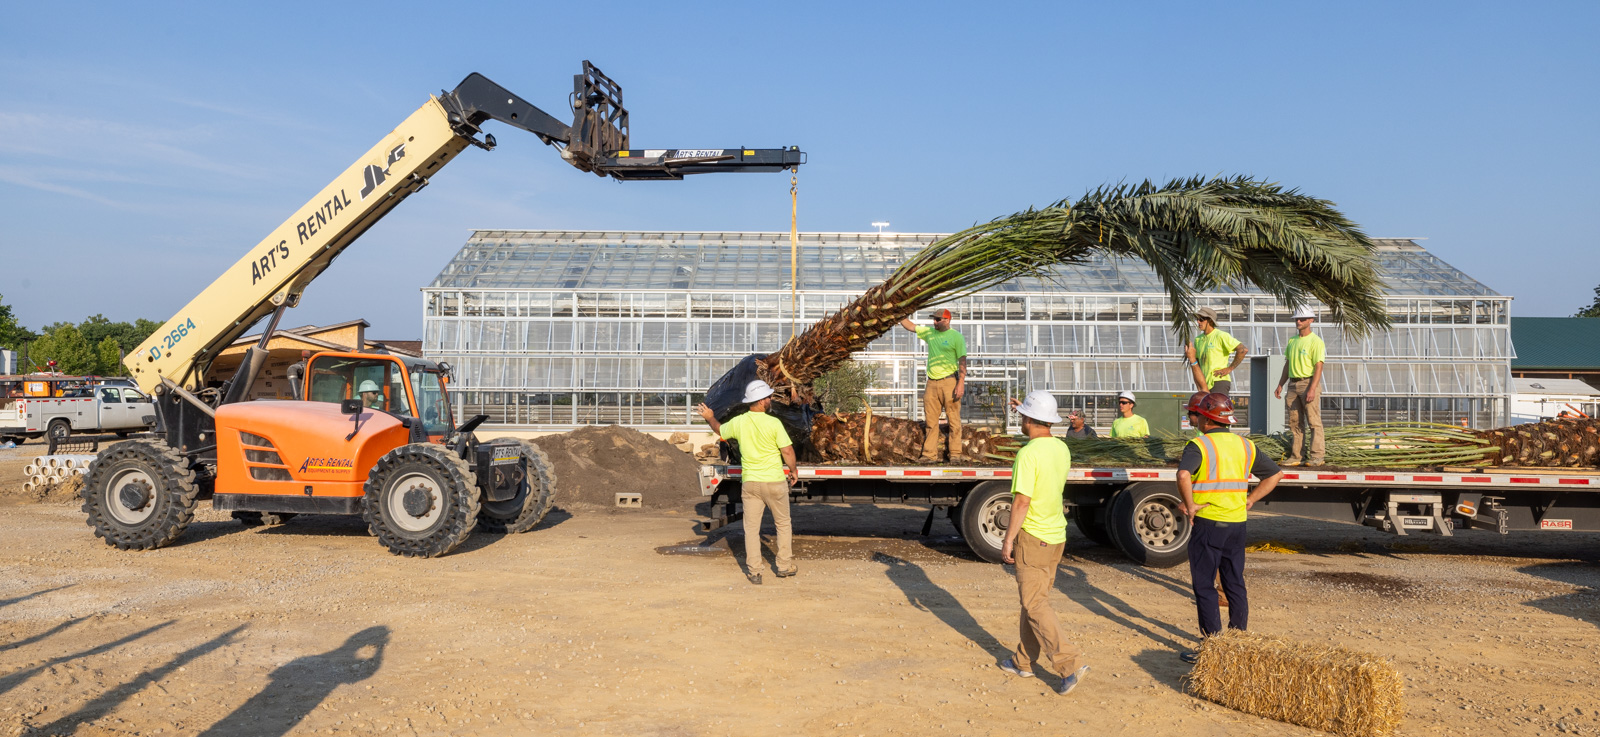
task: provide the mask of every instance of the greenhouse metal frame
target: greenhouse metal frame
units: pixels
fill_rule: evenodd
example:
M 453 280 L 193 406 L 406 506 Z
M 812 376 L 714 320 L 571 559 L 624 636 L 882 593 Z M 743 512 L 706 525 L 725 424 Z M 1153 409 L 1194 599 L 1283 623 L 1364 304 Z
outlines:
M 424 353 L 454 366 L 458 416 L 489 414 L 491 425 L 547 430 L 613 422 L 658 431 L 704 426 L 693 409 L 708 385 L 746 354 L 769 352 L 888 276 L 904 259 L 942 234 L 801 233 L 797 284 L 791 292 L 789 233 L 478 230 L 424 292 Z M 1115 414 L 1112 397 L 1121 390 L 1189 392 L 1192 388 L 1165 294 L 1153 272 L 1139 261 L 1102 258 L 1057 269 L 1054 278 L 1023 278 L 948 305 L 969 347 L 969 392 L 963 408 L 969 422 L 1004 426 L 1004 398 L 1042 387 L 1057 395 L 1063 406 L 1087 410 L 1091 424 L 1106 427 Z M 1377 240 L 1393 328 L 1355 340 L 1325 321 L 1315 327 L 1329 347 L 1322 407 L 1328 424 L 1414 419 L 1487 428 L 1506 423 L 1511 391 L 1509 301 L 1407 239 Z M 877 367 L 878 383 L 869 393 L 875 413 L 918 418 L 923 348 L 912 333 L 896 328 L 855 357 Z M 1289 309 L 1257 291 L 1202 294 L 1196 304 L 1217 309 L 1220 326 L 1248 345 L 1252 354 L 1279 353 L 1294 330 Z M 1234 396 L 1249 396 L 1248 371 L 1235 373 Z

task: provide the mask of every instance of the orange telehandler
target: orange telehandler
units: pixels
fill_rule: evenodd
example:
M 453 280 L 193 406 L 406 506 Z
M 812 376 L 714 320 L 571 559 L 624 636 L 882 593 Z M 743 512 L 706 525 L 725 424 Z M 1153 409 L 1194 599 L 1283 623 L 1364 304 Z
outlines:
M 474 528 L 517 533 L 534 527 L 551 507 L 556 480 L 548 460 L 529 443 L 508 438 L 479 443 L 473 431 L 488 417 L 479 415 L 457 425 L 450 409 L 448 365 L 382 352 L 318 352 L 289 370 L 296 399 L 244 401 L 267 359 L 267 345 L 285 311 L 338 254 L 469 145 L 491 150 L 497 142 L 480 127 L 490 119 L 533 133 L 578 169 L 620 180 L 678 179 L 693 173 L 789 170 L 805 162 L 800 149 L 630 149 L 627 114 L 619 87 L 586 60 L 574 81 L 570 127 L 477 73 L 429 100 L 175 315 L 124 361 L 139 386 L 155 398 L 157 436 L 113 444 L 100 452 L 85 475 L 83 510 L 95 534 L 119 549 L 154 549 L 178 539 L 202 498 L 248 524 L 273 524 L 300 513 L 362 514 L 372 534 L 395 555 L 441 556 L 462 543 Z M 267 326 L 234 374 L 219 386 L 208 386 L 207 371 L 220 352 L 265 318 Z

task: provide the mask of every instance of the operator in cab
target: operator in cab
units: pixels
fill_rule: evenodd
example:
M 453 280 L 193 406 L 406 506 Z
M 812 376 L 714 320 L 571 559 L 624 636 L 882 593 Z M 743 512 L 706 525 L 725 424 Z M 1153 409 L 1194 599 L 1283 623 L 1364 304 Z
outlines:
M 362 382 L 359 387 L 359 392 L 362 404 L 365 408 L 379 410 L 384 410 L 384 399 L 380 386 L 374 381 L 369 379 Z
M 1243 578 L 1245 558 L 1247 513 L 1251 506 L 1273 490 L 1283 475 L 1274 460 L 1258 452 L 1252 440 L 1229 430 L 1235 422 L 1233 404 L 1226 394 L 1218 392 L 1196 392 L 1186 406 L 1188 421 L 1202 433 L 1187 443 L 1180 461 L 1176 479 L 1183 499 L 1183 509 L 1191 524 L 1191 536 L 1188 545 L 1191 579 L 1202 637 L 1208 637 L 1222 630 L 1216 580 L 1218 574 L 1229 604 L 1229 629 L 1247 630 L 1249 607 Z M 1191 664 L 1198 660 L 1198 652 L 1183 652 L 1180 659 Z M 1249 477 L 1253 474 L 1261 480 L 1254 492 L 1249 491 Z

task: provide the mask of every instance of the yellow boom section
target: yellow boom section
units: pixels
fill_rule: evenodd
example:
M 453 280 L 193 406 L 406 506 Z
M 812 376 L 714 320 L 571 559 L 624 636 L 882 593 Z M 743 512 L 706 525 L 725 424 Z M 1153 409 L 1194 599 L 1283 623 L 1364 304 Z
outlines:
M 446 111 L 437 98 L 432 98 L 367 152 L 183 308 L 123 361 L 142 390 L 152 394 L 164 376 L 190 389 L 200 389 L 209 363 L 224 349 L 280 304 L 294 305 L 305 287 L 328 267 L 334 258 L 403 199 L 427 184 L 429 178 L 464 149 L 470 140 L 453 132 Z

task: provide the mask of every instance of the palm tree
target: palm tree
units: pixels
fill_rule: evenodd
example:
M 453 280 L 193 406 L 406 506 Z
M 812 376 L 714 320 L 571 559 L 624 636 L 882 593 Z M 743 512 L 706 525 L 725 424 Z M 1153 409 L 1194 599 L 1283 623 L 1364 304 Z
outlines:
M 956 300 L 1022 276 L 1053 277 L 1055 267 L 1102 257 L 1133 257 L 1150 264 L 1164 285 L 1171 301 L 1173 329 L 1188 340 L 1195 295 L 1208 290 L 1254 285 L 1292 307 L 1318 300 L 1354 336 L 1389 325 L 1370 239 L 1331 204 L 1269 182 L 1240 177 L 1196 178 L 1098 188 L 1076 201 L 1064 200 L 997 219 L 940 239 L 903 264 L 885 281 L 759 361 L 756 371 L 776 389 L 781 402 L 810 404 L 810 383 L 922 308 Z

